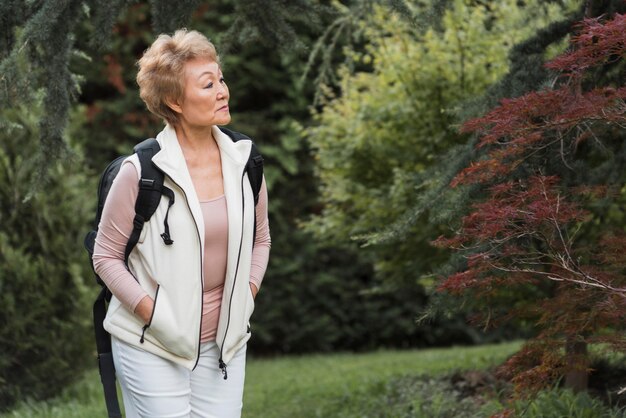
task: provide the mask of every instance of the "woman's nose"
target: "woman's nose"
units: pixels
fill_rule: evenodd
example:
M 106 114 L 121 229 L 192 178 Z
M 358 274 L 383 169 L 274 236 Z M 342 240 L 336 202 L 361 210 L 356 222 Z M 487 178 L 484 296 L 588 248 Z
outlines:
M 222 86 L 221 84 L 217 94 L 217 98 L 219 99 L 228 98 L 228 88 L 224 83 Z

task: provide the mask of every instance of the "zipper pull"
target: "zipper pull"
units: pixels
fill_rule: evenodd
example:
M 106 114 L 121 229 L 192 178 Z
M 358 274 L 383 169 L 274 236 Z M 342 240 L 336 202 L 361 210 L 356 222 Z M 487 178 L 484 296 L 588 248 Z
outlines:
M 226 380 L 228 376 L 227 373 L 227 367 L 226 365 L 220 357 L 219 362 L 219 368 L 221 369 L 222 373 L 224 376 L 224 380 Z
M 140 343 L 143 344 L 144 342 L 144 336 L 145 332 L 149 326 L 148 324 L 147 324 L 143 326 L 142 331 L 141 337 L 140 339 Z

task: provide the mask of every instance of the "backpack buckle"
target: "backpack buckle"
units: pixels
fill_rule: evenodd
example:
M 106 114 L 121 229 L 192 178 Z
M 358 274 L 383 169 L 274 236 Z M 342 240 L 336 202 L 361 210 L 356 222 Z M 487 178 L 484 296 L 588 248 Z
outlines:
M 141 215 L 137 214 L 136 214 L 133 220 L 133 225 L 135 229 L 141 231 L 145 222 L 144 218 Z
M 150 190 L 154 188 L 155 181 L 156 180 L 152 179 L 141 178 L 140 181 L 139 187 L 142 189 L 148 189 Z
M 252 156 L 252 161 L 254 166 L 256 167 L 263 164 L 263 158 L 261 155 L 257 155 L 253 157 Z

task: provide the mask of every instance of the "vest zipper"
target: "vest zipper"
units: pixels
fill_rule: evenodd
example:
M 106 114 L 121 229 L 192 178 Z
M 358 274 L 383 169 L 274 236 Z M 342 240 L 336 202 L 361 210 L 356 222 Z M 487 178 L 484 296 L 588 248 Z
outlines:
M 193 370 L 195 369 L 199 361 L 201 348 L 202 320 L 203 298 L 203 255 L 202 250 L 201 239 L 199 229 L 196 221 L 192 213 L 191 208 L 189 204 L 187 195 L 183 188 L 172 180 L 183 192 L 188 209 L 195 224 L 200 250 L 199 258 L 200 262 L 200 316 L 198 334 L 198 347 L 196 359 L 195 363 L 192 369 Z
M 185 201 L 194 223 L 196 227 L 196 231 L 198 239 L 200 250 L 199 258 L 200 262 L 200 283 L 201 287 L 200 296 L 200 322 L 198 334 L 198 347 L 195 364 L 192 369 L 193 370 L 195 369 L 199 361 L 201 346 L 200 348 L 201 342 L 202 314 L 203 302 L 203 294 L 202 290 L 203 286 L 203 268 L 202 261 L 203 257 L 202 250 L 201 239 L 199 229 L 188 201 L 188 197 L 184 189 L 175 181 L 169 176 L 168 177 L 182 192 L 185 198 Z
M 140 340 L 140 343 L 143 344 L 144 342 L 144 336 L 146 331 L 150 326 L 152 322 L 156 309 L 156 305 L 160 288 L 160 285 L 157 285 L 157 288 L 155 294 L 153 305 L 153 309 L 151 313 L 151 315 L 147 324 L 145 324 L 142 328 L 142 332 Z
M 241 233 L 239 246 L 236 267 L 231 292 L 228 309 L 228 317 L 223 339 L 220 348 L 219 367 L 222 371 L 225 381 L 227 378 L 227 366 L 223 359 L 223 349 L 225 342 L 230 323 L 233 296 L 238 273 L 243 242 L 244 230 L 245 206 L 244 179 L 246 172 L 246 168 L 244 168 L 241 178 Z

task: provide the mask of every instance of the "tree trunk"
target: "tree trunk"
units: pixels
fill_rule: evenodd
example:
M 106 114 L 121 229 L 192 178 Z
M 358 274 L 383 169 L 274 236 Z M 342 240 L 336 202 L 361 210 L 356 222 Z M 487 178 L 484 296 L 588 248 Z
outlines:
M 579 336 L 573 335 L 575 336 L 568 336 L 566 342 L 566 357 L 567 365 L 564 384 L 566 388 L 570 388 L 575 392 L 585 391 L 588 387 L 588 372 L 589 360 L 587 346 L 587 342 L 585 341 Z
M 571 389 L 575 392 L 586 391 L 588 387 L 588 362 L 589 364 L 587 345 L 586 341 L 581 337 L 577 335 L 571 335 L 567 337 L 565 345 L 566 357 L 566 369 L 564 387 Z M 598 16 L 605 12 L 608 5 L 608 0 L 586 0 L 585 7 L 585 18 L 593 18 Z M 574 87 L 578 93 L 582 91 L 581 79 L 578 79 Z

